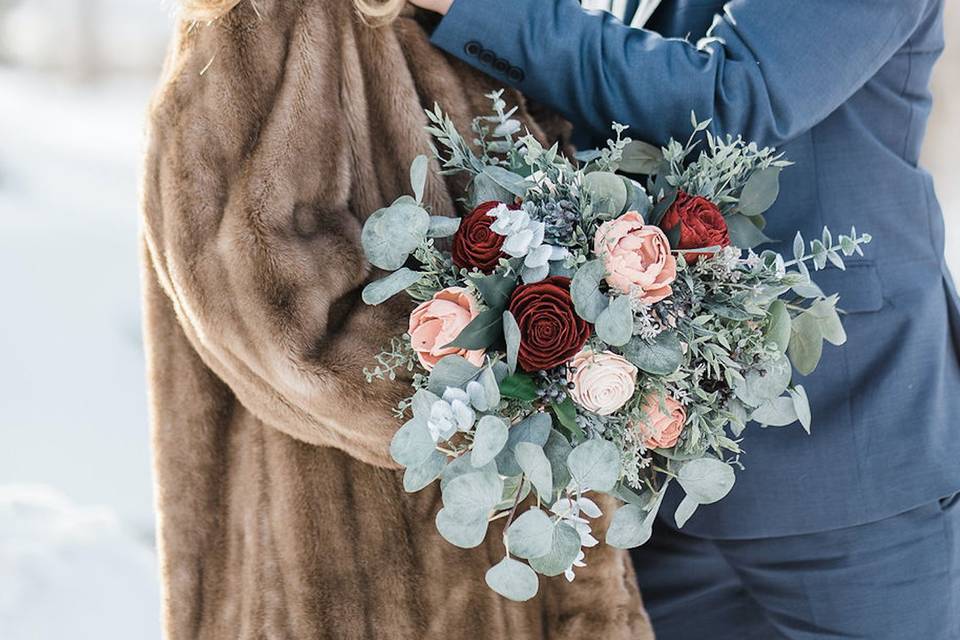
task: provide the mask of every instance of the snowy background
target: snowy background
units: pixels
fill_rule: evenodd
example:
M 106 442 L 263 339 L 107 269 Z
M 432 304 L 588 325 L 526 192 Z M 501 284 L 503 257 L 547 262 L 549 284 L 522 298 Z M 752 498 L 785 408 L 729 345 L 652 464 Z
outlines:
M 139 640 L 159 637 L 159 594 L 154 553 L 151 473 L 139 314 L 137 226 L 137 194 L 145 112 L 172 21 L 171 0 L 0 0 L 0 289 L 3 299 L 0 329 L 0 640 Z M 936 78 L 937 105 L 925 161 L 934 173 L 947 218 L 949 261 L 960 274 L 960 173 L 955 154 L 960 128 L 960 3 L 948 1 L 949 47 Z

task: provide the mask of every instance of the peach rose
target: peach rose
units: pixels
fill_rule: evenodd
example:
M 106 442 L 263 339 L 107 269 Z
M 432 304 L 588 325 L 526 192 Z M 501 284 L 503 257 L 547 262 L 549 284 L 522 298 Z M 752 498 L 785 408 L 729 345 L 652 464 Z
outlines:
M 662 300 L 672 294 L 671 283 L 676 279 L 676 259 L 670 252 L 669 242 L 661 229 L 651 225 L 645 225 L 642 217 L 638 212 L 632 211 L 601 225 L 595 234 L 594 253 L 603 260 L 608 274 L 606 280 L 611 287 L 625 294 L 630 294 L 644 303 L 651 304 Z
M 668 413 L 664 413 L 660 398 L 652 395 L 645 403 L 643 409 L 646 417 L 637 427 L 645 439 L 644 444 L 649 449 L 659 448 L 664 449 L 672 447 L 677 443 L 686 421 L 686 412 L 684 406 L 670 396 L 665 397 L 662 404 L 666 407 Z
M 485 350 L 470 350 L 445 346 L 456 339 L 460 333 L 479 313 L 477 301 L 463 288 L 451 287 L 436 293 L 433 298 L 422 303 L 411 313 L 408 330 L 411 337 L 411 344 L 421 363 L 427 370 L 431 370 L 439 360 L 448 355 L 460 355 L 476 366 L 482 366 L 484 358 Z
M 586 349 L 579 352 L 569 363 L 571 368 L 567 378 L 573 385 L 570 394 L 574 401 L 582 407 L 599 415 L 609 415 L 622 408 L 635 392 L 638 369 L 624 358 L 608 351 L 596 353 Z

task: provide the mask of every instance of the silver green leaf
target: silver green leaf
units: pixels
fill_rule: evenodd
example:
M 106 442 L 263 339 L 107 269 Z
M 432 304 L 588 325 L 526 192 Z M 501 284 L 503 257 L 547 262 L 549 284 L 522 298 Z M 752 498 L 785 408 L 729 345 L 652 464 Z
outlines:
M 836 346 L 841 346 L 846 343 L 847 338 L 846 333 L 836 308 L 838 296 L 831 296 L 831 297 L 815 301 L 805 313 L 813 316 L 819 321 L 823 337 L 826 341 Z
M 716 502 L 726 496 L 734 485 L 735 479 L 735 473 L 732 466 L 718 459 L 710 457 L 705 457 L 683 463 L 677 474 L 677 480 L 686 493 L 700 504 L 710 504 Z
M 578 269 L 572 280 L 570 290 L 575 309 L 578 315 L 588 322 L 595 322 L 609 303 L 609 298 L 600 291 L 600 286 L 604 279 L 606 274 L 605 266 L 601 260 L 594 260 L 586 263 Z
M 748 406 L 756 407 L 772 399 L 779 397 L 787 388 L 791 380 L 792 372 L 790 363 L 786 356 L 781 356 L 766 363 L 761 368 L 748 370 L 743 377 L 734 387 L 735 395 Z
M 488 519 L 486 515 L 482 515 L 471 518 L 461 519 L 454 517 L 448 509 L 443 508 L 438 511 L 435 521 L 436 527 L 443 538 L 455 546 L 466 549 L 471 549 L 480 545 L 486 536 L 488 525 Z
M 480 418 L 476 428 L 471 454 L 471 464 L 475 467 L 482 467 L 493 461 L 503 448 L 508 440 L 508 425 L 503 419 L 492 415 L 487 415 Z
M 543 450 L 542 446 L 528 442 L 518 442 L 514 448 L 514 454 L 519 465 L 536 489 L 542 501 L 550 503 L 552 497 L 553 489 L 553 476 L 550 463 Z
M 409 493 L 414 493 L 426 487 L 439 477 L 443 470 L 446 463 L 446 456 L 435 449 L 425 461 L 416 466 L 407 467 L 404 473 L 403 480 L 404 489 Z
M 414 395 L 412 399 L 412 407 L 413 413 L 416 418 L 422 418 L 425 422 L 429 417 L 434 403 L 440 400 L 440 396 L 424 389 L 420 389 Z
M 804 312 L 792 320 L 790 341 L 787 353 L 794 367 L 803 375 L 808 375 L 814 371 L 819 363 L 822 354 L 823 342 L 823 333 L 820 320 L 812 314 Z
M 805 431 L 809 434 L 811 430 L 812 418 L 809 400 L 805 388 L 801 385 L 797 385 L 789 391 L 797 417 Z
M 738 214 L 733 214 L 724 218 L 727 224 L 731 245 L 743 249 L 749 249 L 765 243 L 772 242 L 771 238 L 767 237 L 748 217 Z
M 530 559 L 530 566 L 540 574 L 550 577 L 560 575 L 572 566 L 581 547 L 581 538 L 575 529 L 565 522 L 560 522 L 555 525 L 550 551 L 546 555 Z
M 516 369 L 521 337 L 520 328 L 513 314 L 509 311 L 504 311 L 502 317 L 503 333 L 505 338 L 507 362 L 511 373 L 513 373 Z
M 415 417 L 404 424 L 396 433 L 391 442 L 390 449 L 391 457 L 398 463 L 406 467 L 417 466 L 426 461 L 436 448 L 427 426 L 425 419 Z
M 738 208 L 741 213 L 750 217 L 760 215 L 767 211 L 776 201 L 780 191 L 779 178 L 782 168 L 771 166 L 753 174 L 748 180 L 743 189 L 740 196 Z
M 697 509 L 700 503 L 688 495 L 682 499 L 677 508 L 674 516 L 677 527 L 682 528 Z
M 501 400 L 501 396 L 498 382 L 492 366 L 489 366 L 484 368 L 479 377 L 478 381 L 481 385 L 485 394 L 487 406 L 492 410 L 497 407 Z
M 637 140 L 633 140 L 625 146 L 620 164 L 620 170 L 630 173 L 648 175 L 656 172 L 663 159 L 663 153 L 661 149 L 653 145 Z
M 516 519 L 507 530 L 506 535 L 510 553 L 524 559 L 529 559 L 544 556 L 550 552 L 553 542 L 554 522 L 540 508 L 531 508 Z
M 430 215 L 422 207 L 404 202 L 376 211 L 366 220 L 361 235 L 361 244 L 370 263 L 384 270 L 393 271 L 402 267 L 409 256 L 426 238 L 430 222 Z
M 463 521 L 468 521 L 481 516 L 486 517 L 496 504 L 500 501 L 503 489 L 503 482 L 497 473 L 487 469 L 457 475 L 442 487 L 442 497 L 444 506 L 449 512 L 450 517 Z
M 623 356 L 642 371 L 652 375 L 662 376 L 669 375 L 676 371 L 683 362 L 683 352 L 678 335 L 671 330 L 657 335 L 651 343 L 639 337 L 632 338 L 621 350 Z
M 425 274 L 404 267 L 379 280 L 374 281 L 366 285 L 362 292 L 362 300 L 369 305 L 378 305 L 420 281 Z
M 522 198 L 526 196 L 526 192 L 534 184 L 521 176 L 506 169 L 499 166 L 489 165 L 484 168 L 483 173 L 491 179 L 499 186 L 511 194 Z
M 550 432 L 548 440 L 543 446 L 544 453 L 550 463 L 553 482 L 553 487 L 554 493 L 558 493 L 567 486 L 571 478 L 566 462 L 572 448 L 566 438 L 553 428 Z
M 618 481 L 620 474 L 620 454 L 616 445 L 609 441 L 600 439 L 591 439 L 574 448 L 567 458 L 567 465 L 572 477 L 583 490 L 588 489 L 603 492 L 611 491 Z
M 633 503 L 622 506 L 614 514 L 605 536 L 606 543 L 616 548 L 629 549 L 641 546 L 649 540 L 652 534 L 652 519 L 647 511 L 638 505 Z
M 506 556 L 502 561 L 487 571 L 485 578 L 486 583 L 493 591 L 510 600 L 518 602 L 522 602 L 532 599 L 538 592 L 538 579 L 536 573 L 527 565 Z
M 461 221 L 459 218 L 454 218 L 443 216 L 431 216 L 427 233 L 427 237 L 432 238 L 445 238 L 454 235 L 460 227 Z
M 414 160 L 411 165 L 410 173 L 411 183 L 415 198 L 417 202 L 422 202 L 426 183 L 428 166 L 428 159 L 426 155 L 418 155 Z
M 619 215 L 623 210 L 627 202 L 628 196 L 626 186 L 618 175 L 610 172 L 596 171 L 586 175 L 583 180 L 584 187 L 591 195 L 594 206 L 594 211 L 614 216 Z
M 790 338 L 791 320 L 789 312 L 784 302 L 780 300 L 776 300 L 771 305 L 768 312 L 769 316 L 765 336 L 766 340 L 771 343 L 776 344 L 782 353 L 786 353 Z
M 630 341 L 633 334 L 633 316 L 630 297 L 625 295 L 615 298 L 598 316 L 595 326 L 597 335 L 601 340 L 614 347 L 620 347 L 625 345 Z
M 521 474 L 522 470 L 517 461 L 514 451 L 518 443 L 529 442 L 542 447 L 547 441 L 550 434 L 552 421 L 548 414 L 540 412 L 532 415 L 510 428 L 507 444 L 496 458 L 496 465 L 501 475 L 508 476 L 516 476 Z
M 785 396 L 772 399 L 764 403 L 753 412 L 751 419 L 765 426 L 778 427 L 787 426 L 797 421 L 798 417 L 793 399 L 789 396 Z
M 440 360 L 434 367 L 429 376 L 428 385 L 429 391 L 442 396 L 447 387 L 463 387 L 468 382 L 476 378 L 480 372 L 480 368 L 472 364 L 462 357 L 457 355 L 449 355 Z

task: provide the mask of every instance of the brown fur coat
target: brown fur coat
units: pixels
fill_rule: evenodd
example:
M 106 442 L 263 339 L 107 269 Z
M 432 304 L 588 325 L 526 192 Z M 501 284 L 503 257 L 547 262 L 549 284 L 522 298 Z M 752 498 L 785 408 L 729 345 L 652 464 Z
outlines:
M 415 155 L 430 151 L 422 107 L 438 102 L 463 126 L 488 107 L 489 81 L 431 48 L 422 27 L 407 13 L 389 28 L 370 29 L 357 20 L 349 0 L 257 0 L 256 11 L 246 1 L 217 23 L 181 27 L 152 109 L 144 189 L 144 287 L 166 636 L 172 639 L 528 639 L 642 639 L 652 637 L 627 554 L 602 546 L 592 550 L 574 582 L 542 578 L 540 596 L 525 604 L 509 603 L 484 586 L 484 571 L 503 554 L 494 529 L 481 547 L 466 552 L 449 545 L 435 533 L 433 518 L 440 502 L 437 486 L 407 495 L 386 451 L 397 423 L 390 410 L 406 387 L 402 383 L 365 384 L 361 371 L 390 337 L 402 332 L 409 304 L 401 299 L 374 309 L 359 302 L 359 290 L 373 275 L 357 243 L 364 216 L 408 190 L 408 167 Z M 435 212 L 451 212 L 464 184 L 431 179 L 427 197 Z M 524 108 L 522 116 L 534 131 L 541 132 Z

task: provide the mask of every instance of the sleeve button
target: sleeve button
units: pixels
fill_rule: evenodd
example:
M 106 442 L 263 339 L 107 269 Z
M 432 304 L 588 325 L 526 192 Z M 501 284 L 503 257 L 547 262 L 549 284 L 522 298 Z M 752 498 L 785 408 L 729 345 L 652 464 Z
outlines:
M 493 51 L 485 49 L 486 50 L 481 51 L 479 55 L 480 61 L 485 64 L 492 65 L 496 59 L 496 55 Z
M 464 50 L 468 55 L 472 56 L 476 56 L 480 54 L 483 49 L 481 44 L 476 41 L 470 41 L 464 46 Z
M 501 58 L 497 58 L 493 63 L 493 67 L 497 72 L 502 73 L 507 73 L 510 68 L 510 63 L 506 60 Z
M 507 72 L 508 79 L 514 82 L 522 82 L 525 78 L 525 72 L 518 67 L 511 67 Z

